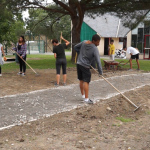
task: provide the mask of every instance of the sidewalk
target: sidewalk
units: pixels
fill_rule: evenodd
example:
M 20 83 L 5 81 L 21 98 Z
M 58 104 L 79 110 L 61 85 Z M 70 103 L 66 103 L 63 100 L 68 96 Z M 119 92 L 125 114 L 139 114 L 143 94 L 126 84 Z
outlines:
M 14 95 L 10 96 L 0 97 L 0 129 L 8 128 L 9 126 L 13 126 L 19 124 L 22 122 L 31 121 L 36 120 L 44 116 L 48 116 L 65 111 L 68 111 L 77 107 L 85 105 L 82 100 L 79 88 L 80 87 L 76 84 L 63 87 L 65 86 L 62 86 L 45 90 L 34 91 L 29 93 L 23 94 Z M 136 88 L 146 85 L 150 85 L 150 73 L 145 73 L 136 75 L 138 74 L 120 76 L 109 78 L 107 79 L 122 92 L 129 91 Z M 101 99 L 106 99 L 110 97 L 114 96 L 118 94 L 111 86 L 102 79 L 100 79 L 96 81 L 92 81 L 90 85 L 90 90 L 89 97 L 95 102 L 100 100 Z

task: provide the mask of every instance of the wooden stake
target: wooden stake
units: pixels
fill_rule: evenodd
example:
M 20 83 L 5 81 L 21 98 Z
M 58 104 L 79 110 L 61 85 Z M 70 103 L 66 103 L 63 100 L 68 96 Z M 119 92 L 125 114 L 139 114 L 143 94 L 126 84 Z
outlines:
M 61 39 L 62 35 L 62 31 L 61 30 L 60 42 L 60 44 L 62 40 Z

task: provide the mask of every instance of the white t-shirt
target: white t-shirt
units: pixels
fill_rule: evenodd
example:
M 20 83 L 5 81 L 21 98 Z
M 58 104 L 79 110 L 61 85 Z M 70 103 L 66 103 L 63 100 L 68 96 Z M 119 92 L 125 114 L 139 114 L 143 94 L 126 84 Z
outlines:
M 132 53 L 132 55 L 140 54 L 139 53 L 139 51 L 133 47 L 128 47 L 127 49 L 127 53 L 130 53 L 128 54 Z
M 2 49 L 2 44 L 0 42 L 0 65 L 3 65 L 2 54 L 1 47 Z
M 0 51 L 1 53 L 1 49 L 3 45 L 0 43 Z

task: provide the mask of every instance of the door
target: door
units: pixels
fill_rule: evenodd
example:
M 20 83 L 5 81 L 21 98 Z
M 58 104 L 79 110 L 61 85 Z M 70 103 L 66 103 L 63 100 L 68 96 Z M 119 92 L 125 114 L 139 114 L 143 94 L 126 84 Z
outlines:
M 104 41 L 104 55 L 108 55 L 108 50 L 109 42 L 109 38 L 105 38 Z
M 145 37 L 143 38 L 145 38 L 144 42 L 144 46 L 143 57 L 145 59 L 150 59 L 150 35 L 145 35 Z

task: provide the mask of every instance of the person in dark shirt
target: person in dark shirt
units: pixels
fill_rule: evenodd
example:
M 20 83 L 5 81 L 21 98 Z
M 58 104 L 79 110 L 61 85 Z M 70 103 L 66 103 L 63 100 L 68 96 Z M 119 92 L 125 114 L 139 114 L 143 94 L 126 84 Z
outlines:
M 52 41 L 53 47 L 54 45 L 53 50 L 54 56 L 56 59 L 56 75 L 57 73 L 56 78 L 56 84 L 54 85 L 58 86 L 60 81 L 60 70 L 62 66 L 63 76 L 63 83 L 64 87 L 66 84 L 66 80 L 67 76 L 66 69 L 67 63 L 65 54 L 65 50 L 70 43 L 70 42 L 65 39 L 61 36 L 60 38 L 64 41 L 65 41 L 65 44 L 61 44 L 57 42 L 59 41 L 57 39 L 53 39 Z

